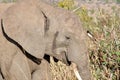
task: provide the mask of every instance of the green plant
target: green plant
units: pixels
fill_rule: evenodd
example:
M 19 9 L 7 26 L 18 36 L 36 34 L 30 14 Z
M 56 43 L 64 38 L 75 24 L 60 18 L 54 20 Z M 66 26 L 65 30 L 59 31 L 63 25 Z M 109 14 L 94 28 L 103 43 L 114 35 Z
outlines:
M 74 8 L 74 0 L 62 0 L 64 1 L 60 1 L 58 4 L 58 6 L 66 9 L 70 10 Z
M 1 1 L 5 3 L 10 2 L 15 2 L 17 0 L 3 0 Z
M 118 4 L 119 2 L 120 4 L 120 0 L 116 0 Z

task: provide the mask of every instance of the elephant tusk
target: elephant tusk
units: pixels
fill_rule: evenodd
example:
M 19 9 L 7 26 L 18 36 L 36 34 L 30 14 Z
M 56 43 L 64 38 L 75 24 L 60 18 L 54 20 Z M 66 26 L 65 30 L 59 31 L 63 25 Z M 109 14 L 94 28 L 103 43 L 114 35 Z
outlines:
M 77 69 L 77 67 L 75 63 L 70 64 L 73 66 L 73 70 L 75 74 L 75 76 L 76 76 L 78 80 L 83 80 L 80 75 Z
M 75 76 L 76 76 L 78 80 L 82 80 L 82 79 L 78 71 L 79 70 L 74 69 Z

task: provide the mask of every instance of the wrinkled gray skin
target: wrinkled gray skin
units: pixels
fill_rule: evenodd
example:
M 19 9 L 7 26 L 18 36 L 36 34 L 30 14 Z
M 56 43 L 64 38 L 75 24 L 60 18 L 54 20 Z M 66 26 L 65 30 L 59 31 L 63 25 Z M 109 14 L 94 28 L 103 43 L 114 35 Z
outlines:
M 32 55 L 38 58 L 42 59 L 45 53 L 55 57 L 60 60 L 67 64 L 65 53 L 68 59 L 68 60 L 73 62 L 77 64 L 79 71 L 80 74 L 83 80 L 90 80 L 91 77 L 88 65 L 90 64 L 88 62 L 87 49 L 85 45 L 85 36 L 86 38 L 84 31 L 78 18 L 71 12 L 61 9 L 53 7 L 39 0 L 26 0 L 22 1 L 18 1 L 17 3 L 10 4 L 6 4 L 7 7 L 3 7 L 3 11 L 1 12 L 0 13 L 0 20 L 2 15 L 4 28 L 7 35 L 16 41 L 27 51 Z M 43 65 L 42 64 L 38 65 L 25 57 L 22 53 L 18 47 L 11 43 L 4 37 L 0 27 L 0 66 L 2 73 L 4 76 L 6 80 L 43 80 L 39 78 L 41 77 L 34 77 L 37 75 L 45 75 L 45 72 L 48 72 L 50 71 L 49 70 L 47 65 L 46 68 L 40 67 Z M 48 75 L 47 75 L 49 78 L 45 80 L 50 80 L 50 76 L 49 72 Z M 44 60 L 43 59 L 42 63 L 44 64 Z

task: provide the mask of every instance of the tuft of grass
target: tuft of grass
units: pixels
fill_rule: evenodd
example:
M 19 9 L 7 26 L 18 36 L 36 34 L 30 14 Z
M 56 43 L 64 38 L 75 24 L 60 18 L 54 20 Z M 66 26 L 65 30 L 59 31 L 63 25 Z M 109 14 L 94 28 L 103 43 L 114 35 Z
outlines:
M 66 9 L 70 10 L 74 8 L 74 0 L 63 0 L 59 2 L 58 5 L 58 6 L 63 8 Z

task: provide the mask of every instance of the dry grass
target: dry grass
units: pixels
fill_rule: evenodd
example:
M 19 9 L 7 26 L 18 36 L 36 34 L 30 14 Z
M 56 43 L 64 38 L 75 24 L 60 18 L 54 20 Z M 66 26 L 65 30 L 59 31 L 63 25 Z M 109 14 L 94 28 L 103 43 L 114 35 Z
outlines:
M 77 77 L 76 79 L 73 69 L 75 68 L 71 65 L 72 66 L 68 66 L 60 61 L 56 63 L 57 62 L 54 62 L 53 58 L 52 60 L 52 56 L 50 60 L 51 62 L 50 66 L 52 75 L 52 80 L 77 80 Z

